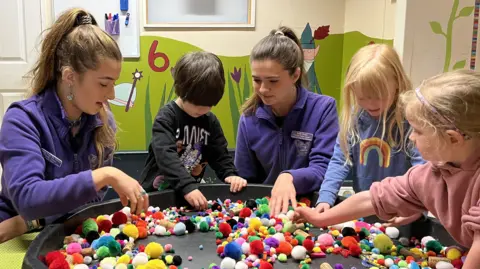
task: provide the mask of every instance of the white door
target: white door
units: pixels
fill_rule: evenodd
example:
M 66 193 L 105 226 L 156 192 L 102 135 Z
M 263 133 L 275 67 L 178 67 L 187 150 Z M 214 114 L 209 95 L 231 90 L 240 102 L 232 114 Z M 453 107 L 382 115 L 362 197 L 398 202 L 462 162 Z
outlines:
M 22 99 L 26 90 L 28 81 L 26 76 L 29 70 L 37 58 L 41 36 L 42 26 L 43 22 L 41 9 L 43 0 L 1 0 L 0 17 L 2 21 L 2 25 L 0 28 L 0 124 L 5 111 L 12 102 Z

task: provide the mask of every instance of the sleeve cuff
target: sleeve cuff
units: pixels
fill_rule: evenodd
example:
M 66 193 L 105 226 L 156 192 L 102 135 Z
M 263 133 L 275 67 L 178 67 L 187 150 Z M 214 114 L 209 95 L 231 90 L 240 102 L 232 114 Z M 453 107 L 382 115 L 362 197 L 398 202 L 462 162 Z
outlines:
M 316 205 L 318 205 L 318 203 L 327 203 L 331 206 L 333 207 L 337 197 L 337 194 L 334 193 L 329 191 L 320 191 L 318 200 L 317 201 Z
M 192 183 L 190 184 L 189 184 L 183 187 L 181 191 L 184 196 L 194 190 L 198 189 L 199 184 L 197 183 Z

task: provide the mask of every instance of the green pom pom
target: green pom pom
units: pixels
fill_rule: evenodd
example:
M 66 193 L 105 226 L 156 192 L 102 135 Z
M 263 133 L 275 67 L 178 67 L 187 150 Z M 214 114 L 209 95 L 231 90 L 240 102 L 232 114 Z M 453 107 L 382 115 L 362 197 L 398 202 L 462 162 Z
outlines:
M 301 267 L 301 269 L 310 269 L 310 265 L 306 263 L 304 263 Z
M 337 246 L 342 246 L 342 244 L 340 240 L 336 240 L 334 244 L 339 245 Z
M 259 211 L 261 215 L 266 214 L 268 214 L 270 212 L 270 208 L 269 208 L 268 204 L 261 204 L 259 207 L 258 211 Z
M 290 221 L 289 221 L 285 223 L 282 230 L 283 233 L 288 232 L 292 233 L 296 230 L 296 226 Z
M 279 254 L 278 259 L 280 262 L 286 262 L 288 258 L 287 257 L 286 255 L 282 253 L 283 254 Z
M 84 235 L 86 235 L 90 232 L 93 231 L 98 232 L 98 226 L 95 220 L 94 220 L 90 218 L 86 220 L 85 220 L 82 225 L 82 231 Z
M 369 251 L 371 250 L 370 246 L 369 246 L 365 244 L 360 244 L 360 247 L 362 250 Z
M 223 238 L 223 234 L 220 232 L 216 232 L 215 234 L 217 239 L 222 239 Z
M 261 217 L 262 213 L 261 215 L 261 212 L 258 210 L 254 212 L 256 216 L 257 217 Z
M 133 264 L 128 264 L 127 267 L 127 269 L 134 269 L 134 268 Z
M 120 254 L 122 249 L 121 248 L 121 244 L 116 241 L 109 241 L 107 245 L 108 248 L 111 255 L 112 256 L 114 257 Z
M 364 236 L 369 236 L 370 234 L 369 230 L 365 228 L 362 228 L 361 231 L 366 235 Z
M 255 241 L 256 240 L 261 240 L 261 238 L 257 236 L 249 236 L 248 241 L 251 242 Z
M 104 259 L 102 258 L 108 257 L 110 256 L 110 252 L 108 247 L 107 246 L 103 246 L 98 249 L 97 249 L 96 253 L 99 259 Z
M 270 235 L 274 235 L 276 232 L 275 228 L 274 227 L 270 227 L 268 230 L 268 232 Z
M 305 240 L 305 237 L 301 235 L 297 235 L 296 237 L 295 235 L 295 239 L 297 239 L 298 243 L 300 244 L 298 245 L 303 245 L 303 241 Z
M 433 251 L 438 254 L 442 251 L 443 247 L 439 242 L 435 240 L 432 240 L 427 242 L 426 247 L 427 251 Z
M 215 266 L 217 265 L 215 263 L 211 263 L 209 266 L 209 269 L 211 269 Z
M 199 226 L 199 230 L 202 232 L 208 232 L 210 228 L 207 222 L 206 221 L 202 221 Z

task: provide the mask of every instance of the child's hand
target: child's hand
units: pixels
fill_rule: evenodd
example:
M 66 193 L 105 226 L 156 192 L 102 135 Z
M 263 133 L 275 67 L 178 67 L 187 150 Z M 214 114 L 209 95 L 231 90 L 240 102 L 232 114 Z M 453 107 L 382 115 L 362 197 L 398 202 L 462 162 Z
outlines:
M 326 211 L 330 209 L 330 205 L 327 203 L 320 203 L 316 206 L 315 210 L 316 212 L 321 213 Z
M 421 217 L 422 213 L 418 213 L 409 217 L 395 217 L 389 220 L 388 221 L 388 222 L 383 224 L 384 227 L 396 227 L 406 225 L 415 221 Z
M 319 219 L 320 215 L 316 210 L 315 208 L 305 207 L 296 207 L 295 210 L 294 218 L 294 222 L 298 223 L 302 223 L 307 222 L 317 227 L 323 227 L 322 224 Z
M 0 223 L 0 244 L 10 240 L 27 232 L 28 230 L 27 226 L 24 220 L 21 216 L 17 215 Z
M 198 210 L 206 210 L 208 206 L 208 203 L 206 199 L 202 193 L 197 189 L 196 189 L 185 195 L 184 197 L 191 206 Z
M 244 179 L 240 177 L 236 176 L 231 176 L 226 178 L 225 177 L 225 182 L 230 184 L 230 191 L 234 193 L 239 191 L 243 188 L 247 186 L 247 181 Z
M 278 177 L 271 192 L 272 193 L 269 205 L 271 214 L 274 217 L 281 213 L 287 213 L 290 200 L 293 208 L 297 207 L 296 195 L 296 191 L 293 182 L 293 176 L 288 173 L 281 173 Z

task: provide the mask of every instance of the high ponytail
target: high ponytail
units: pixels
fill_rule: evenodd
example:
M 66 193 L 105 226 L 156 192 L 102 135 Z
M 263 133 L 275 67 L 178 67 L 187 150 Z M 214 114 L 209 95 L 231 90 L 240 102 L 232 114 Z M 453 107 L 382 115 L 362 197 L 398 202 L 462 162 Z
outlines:
M 297 88 L 305 87 L 308 84 L 305 70 L 304 69 L 304 56 L 300 41 L 294 31 L 290 28 L 282 25 L 280 28 L 272 30 L 269 35 L 263 38 L 252 50 L 250 57 L 250 62 L 255 61 L 273 60 L 280 64 L 292 75 L 297 71 L 295 70 L 300 69 L 300 79 L 297 80 L 295 84 Z M 241 109 L 241 112 L 247 115 L 252 115 L 255 111 L 261 101 L 258 95 L 254 92 L 243 105 Z
M 81 75 L 90 70 L 96 70 L 103 59 L 112 59 L 118 61 L 122 61 L 122 55 L 119 47 L 114 39 L 99 27 L 94 17 L 84 9 L 76 8 L 68 10 L 61 14 L 49 30 L 44 39 L 41 48 L 39 58 L 30 73 L 32 74 L 31 88 L 27 96 L 29 97 L 43 92 L 46 88 L 55 87 L 61 77 L 62 69 L 66 67 L 70 67 L 77 73 Z M 109 124 L 109 114 L 105 106 L 99 111 L 99 116 L 103 123 L 103 125 L 95 130 L 95 145 L 99 159 L 98 167 L 103 165 L 105 149 L 109 147 L 113 152 L 116 148 L 115 132 Z

